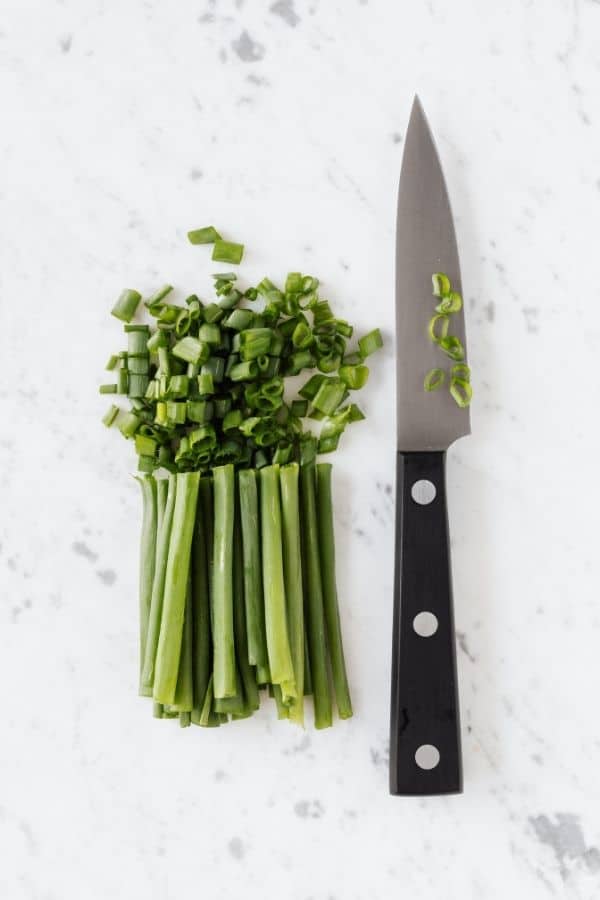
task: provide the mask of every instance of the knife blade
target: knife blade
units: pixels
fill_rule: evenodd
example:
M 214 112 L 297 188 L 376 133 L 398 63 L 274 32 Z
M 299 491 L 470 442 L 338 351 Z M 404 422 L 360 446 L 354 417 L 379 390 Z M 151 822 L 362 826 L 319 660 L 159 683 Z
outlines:
M 470 432 L 470 410 L 458 407 L 446 388 L 427 393 L 423 386 L 425 374 L 433 367 L 449 368 L 452 363 L 430 339 L 427 327 L 437 301 L 432 295 L 431 274 L 441 271 L 449 276 L 453 289 L 462 293 L 457 243 L 447 188 L 436 147 L 419 98 L 415 96 L 405 142 L 398 195 L 396 258 L 397 432 L 397 491 L 390 755 L 390 793 L 397 795 L 424 795 L 462 792 L 462 771 L 454 625 L 445 480 L 445 452 L 453 441 Z M 464 309 L 451 316 L 450 333 L 459 337 L 466 351 Z

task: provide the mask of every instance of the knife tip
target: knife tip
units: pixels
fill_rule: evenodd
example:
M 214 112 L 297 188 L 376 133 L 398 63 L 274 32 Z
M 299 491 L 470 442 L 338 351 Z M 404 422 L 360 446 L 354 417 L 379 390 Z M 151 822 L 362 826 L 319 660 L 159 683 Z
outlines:
M 412 107 L 412 111 L 418 110 L 424 116 L 424 111 L 422 103 L 419 94 L 415 93 Z

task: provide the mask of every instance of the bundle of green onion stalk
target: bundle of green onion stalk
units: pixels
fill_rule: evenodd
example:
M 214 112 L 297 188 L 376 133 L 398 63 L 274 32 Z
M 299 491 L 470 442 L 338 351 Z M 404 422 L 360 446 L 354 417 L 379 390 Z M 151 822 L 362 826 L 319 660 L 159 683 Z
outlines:
M 193 294 L 179 305 L 166 301 L 172 286 L 164 286 L 142 304 L 156 324 L 131 324 L 143 299 L 136 290 L 123 291 L 112 312 L 125 323 L 128 349 L 111 357 L 106 368 L 116 372 L 116 382 L 100 386 L 101 393 L 127 395 L 130 409 L 112 405 L 103 419 L 135 444 L 143 503 L 140 567 L 140 694 L 152 698 L 156 718 L 178 718 L 181 725 L 215 726 L 250 715 L 259 708 L 261 688 L 273 696 L 279 717 L 304 724 L 304 697 L 312 695 L 316 728 L 331 726 L 333 701 L 342 719 L 352 715 L 336 590 L 331 465 L 317 461 L 317 455 L 334 451 L 347 424 L 365 418 L 350 396 L 365 385 L 369 372 L 364 360 L 383 343 L 378 329 L 359 339 L 356 350 L 347 350 L 353 326 L 335 317 L 328 302 L 318 296 L 319 282 L 311 276 L 290 272 L 282 290 L 266 277 L 255 287 L 239 288 L 234 272 L 214 274 L 215 301 L 206 303 Z M 211 227 L 189 233 L 191 243 L 214 243 L 213 258 L 240 263 L 243 245 L 228 243 Z M 293 398 L 289 396 L 288 377 L 316 369 Z M 319 424 L 319 437 L 305 427 L 306 417 Z

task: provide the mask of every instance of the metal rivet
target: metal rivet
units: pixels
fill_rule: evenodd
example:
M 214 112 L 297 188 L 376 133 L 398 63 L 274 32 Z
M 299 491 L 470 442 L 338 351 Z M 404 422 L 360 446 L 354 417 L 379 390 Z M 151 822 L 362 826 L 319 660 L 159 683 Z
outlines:
M 428 744 L 424 744 L 418 748 L 415 754 L 415 760 L 417 764 L 421 769 L 428 770 L 434 769 L 439 764 L 440 758 L 440 754 L 438 750 L 434 745 Z
M 417 503 L 421 505 L 428 505 L 433 501 L 436 495 L 436 489 L 434 484 L 430 480 L 422 479 L 417 481 L 412 485 L 411 492 L 412 499 Z
M 427 638 L 435 634 L 438 628 L 438 619 L 432 612 L 424 611 L 416 615 L 413 621 L 413 630 L 421 637 Z

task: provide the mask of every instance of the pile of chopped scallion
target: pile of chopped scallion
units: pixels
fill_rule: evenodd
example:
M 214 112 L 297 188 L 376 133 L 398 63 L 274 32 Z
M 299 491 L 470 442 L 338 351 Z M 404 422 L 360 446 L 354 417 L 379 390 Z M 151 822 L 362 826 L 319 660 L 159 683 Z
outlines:
M 142 302 L 155 324 L 131 324 L 143 299 L 136 290 L 123 290 L 111 313 L 124 322 L 128 348 L 110 357 L 107 368 L 115 373 L 115 383 L 102 385 L 99 392 L 129 397 L 129 410 L 112 405 L 102 420 L 135 444 L 143 503 L 140 567 L 140 695 L 153 697 L 156 718 L 178 718 L 181 725 L 214 726 L 251 715 L 258 708 L 262 687 L 274 698 L 279 718 L 304 723 L 304 696 L 313 696 L 315 727 L 331 726 L 333 699 L 341 719 L 353 715 L 342 643 L 335 574 L 331 464 L 316 462 L 317 454 L 334 451 L 347 425 L 365 417 L 351 396 L 368 381 L 366 358 L 383 344 L 378 328 L 359 339 L 355 349 L 347 349 L 354 330 L 347 321 L 335 317 L 328 301 L 320 297 L 318 279 L 292 271 L 281 289 L 266 277 L 255 287 L 241 287 L 234 271 L 213 274 L 215 299 L 207 303 L 192 293 L 181 305 L 167 301 L 173 287 L 166 285 Z M 212 226 L 188 233 L 191 244 L 213 244 L 213 260 L 239 265 L 244 246 L 224 240 Z M 292 398 L 285 379 L 316 368 Z M 318 437 L 304 426 L 307 417 L 317 423 Z
M 452 289 L 450 280 L 445 273 L 433 273 L 432 278 L 433 294 L 439 301 L 435 308 L 436 313 L 430 320 L 428 327 L 428 334 L 433 343 L 439 346 L 440 350 L 455 363 L 450 369 L 449 391 L 456 404 L 462 409 L 470 405 L 472 398 L 471 376 L 470 367 L 466 364 L 464 347 L 458 337 L 448 334 L 451 317 L 462 309 L 463 303 L 461 295 Z M 445 384 L 446 374 L 444 369 L 437 367 L 428 371 L 424 380 L 424 389 L 429 392 L 437 391 Z

